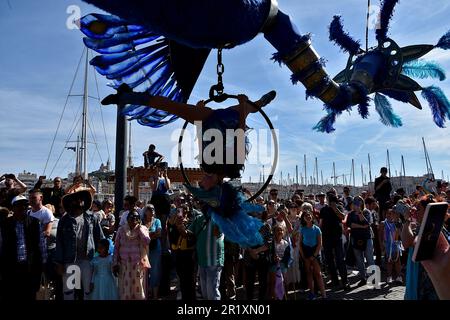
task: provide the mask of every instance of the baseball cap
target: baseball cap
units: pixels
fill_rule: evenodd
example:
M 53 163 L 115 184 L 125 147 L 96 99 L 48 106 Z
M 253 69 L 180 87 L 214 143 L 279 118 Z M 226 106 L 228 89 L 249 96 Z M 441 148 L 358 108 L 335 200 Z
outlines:
M 28 199 L 24 196 L 23 195 L 19 195 L 15 197 L 14 197 L 11 202 L 12 206 L 13 205 L 17 202 L 22 201 L 24 201 L 28 203 Z

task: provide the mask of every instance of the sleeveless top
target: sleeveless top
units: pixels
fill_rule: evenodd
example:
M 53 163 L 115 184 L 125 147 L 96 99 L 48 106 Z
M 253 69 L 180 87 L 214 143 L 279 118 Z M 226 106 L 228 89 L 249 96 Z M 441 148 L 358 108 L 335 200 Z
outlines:
M 155 191 L 153 191 L 153 194 L 158 194 L 160 195 L 167 194 L 168 190 L 165 185 L 165 178 L 163 178 L 159 177 L 157 182 L 157 186 Z

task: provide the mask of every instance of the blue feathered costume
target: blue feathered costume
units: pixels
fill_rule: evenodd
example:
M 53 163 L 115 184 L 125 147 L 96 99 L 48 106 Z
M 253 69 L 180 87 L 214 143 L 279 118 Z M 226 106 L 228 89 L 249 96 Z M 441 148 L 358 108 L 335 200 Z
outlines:
M 335 17 L 330 26 L 330 38 L 351 55 L 346 69 L 331 80 L 323 68 L 324 62 L 312 48 L 309 36 L 300 34 L 288 16 L 279 9 L 276 0 L 95 0 L 84 0 L 114 15 L 87 14 L 81 21 L 81 29 L 87 36 L 85 43 L 88 47 L 102 54 L 90 61 L 101 74 L 112 80 L 112 86 L 117 89 L 121 83 L 126 83 L 136 91 L 147 91 L 154 95 L 163 95 L 175 101 L 187 101 L 211 48 L 229 48 L 249 42 L 260 32 L 276 50 L 273 59 L 288 66 L 293 73 L 292 78 L 293 83 L 301 82 L 306 88 L 308 96 L 316 97 L 323 101 L 328 115 L 319 122 L 315 129 L 331 133 L 337 116 L 356 105 L 362 118 L 368 117 L 369 94 L 376 93 L 375 100 L 376 109 L 385 125 L 400 126 L 402 121 L 394 114 L 386 96 L 422 108 L 414 92 L 420 90 L 432 108 L 434 121 L 443 128 L 445 120 L 450 118 L 450 104 L 441 90 L 435 86 L 424 88 L 406 76 L 446 78 L 441 69 L 417 59 L 435 48 L 450 49 L 450 32 L 443 36 L 436 45 L 423 45 L 400 48 L 387 35 L 390 20 L 398 0 L 383 0 L 380 15 L 380 27 L 377 31 L 378 46 L 366 52 L 360 47 L 360 43 L 344 32 L 339 15 Z M 174 116 L 159 110 L 130 105 L 123 112 L 143 125 L 159 127 L 176 120 Z
M 368 115 L 369 94 L 375 93 L 375 105 L 383 123 L 395 127 L 401 125 L 401 119 L 394 114 L 386 96 L 422 108 L 414 92 L 420 90 L 432 108 L 434 120 L 438 126 L 443 127 L 446 119 L 450 119 L 450 103 L 438 87 L 423 88 L 407 76 L 445 78 L 444 72 L 437 66 L 417 59 L 435 48 L 450 49 L 450 32 L 443 36 L 436 46 L 430 45 L 412 46 L 401 48 L 391 39 L 387 37 L 389 23 L 398 0 L 382 0 L 380 27 L 377 31 L 378 46 L 366 52 L 344 30 L 339 16 L 335 17 L 330 26 L 330 38 L 351 55 L 346 69 L 331 79 L 324 69 L 324 62 L 312 47 L 309 35 L 299 33 L 289 17 L 279 9 L 276 0 L 83 0 L 109 12 L 113 15 L 90 14 L 81 19 L 81 30 L 87 36 L 84 40 L 86 46 L 101 54 L 91 61 L 98 72 L 111 80 L 111 86 L 117 89 L 123 82 L 136 91 L 167 97 L 177 102 L 187 102 L 211 49 L 216 48 L 229 48 L 246 43 L 260 32 L 277 51 L 272 59 L 284 64 L 293 72 L 292 83 L 300 82 L 305 86 L 308 96 L 316 97 L 323 101 L 328 114 L 314 128 L 319 131 L 331 132 L 338 115 L 356 105 L 361 116 L 365 119 Z M 252 238 L 260 224 L 246 213 L 258 209 L 247 207 L 241 193 L 222 185 L 215 197 L 216 205 L 210 205 L 212 217 L 232 240 L 246 247 L 261 241 L 260 237 Z M 127 105 L 123 112 L 145 126 L 160 127 L 174 121 L 178 118 L 161 110 L 138 105 Z M 230 202 L 235 204 L 224 210 L 223 205 Z M 202 194 L 202 190 L 191 189 L 193 193 Z M 209 193 L 203 195 L 204 199 L 211 197 Z

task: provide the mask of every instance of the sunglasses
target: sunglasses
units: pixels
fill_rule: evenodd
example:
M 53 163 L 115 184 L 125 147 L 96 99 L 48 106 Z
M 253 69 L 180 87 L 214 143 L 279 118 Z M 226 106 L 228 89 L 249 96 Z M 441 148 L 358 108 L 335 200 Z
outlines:
M 139 215 L 135 215 L 128 218 L 131 220 L 139 220 L 140 218 L 140 216 Z

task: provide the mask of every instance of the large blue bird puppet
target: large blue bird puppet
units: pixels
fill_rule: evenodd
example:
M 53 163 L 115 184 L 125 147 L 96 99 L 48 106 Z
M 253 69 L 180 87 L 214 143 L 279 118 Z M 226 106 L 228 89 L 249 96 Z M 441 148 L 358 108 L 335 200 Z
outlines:
M 357 104 L 362 118 L 368 117 L 368 95 L 375 92 L 376 109 L 385 125 L 400 126 L 402 121 L 394 114 L 386 96 L 422 108 L 413 91 L 423 90 L 422 94 L 430 104 L 436 124 L 443 128 L 446 118 L 450 118 L 449 103 L 440 89 L 433 86 L 425 89 L 407 76 L 446 78 L 443 70 L 435 64 L 417 59 L 437 47 L 443 49 L 450 49 L 450 32 L 443 36 L 436 45 L 415 45 L 401 48 L 391 39 L 387 37 L 389 23 L 398 0 L 383 0 L 380 15 L 380 27 L 377 31 L 378 46 L 366 52 L 344 31 L 339 17 L 335 16 L 330 26 L 330 38 L 351 55 L 347 68 L 332 80 L 323 68 L 323 61 L 313 48 L 308 34 L 300 34 L 288 15 L 279 10 L 276 0 L 82 0 L 109 12 L 113 15 L 90 14 L 81 19 L 81 29 L 87 36 L 84 44 L 102 55 L 90 61 L 101 74 L 112 80 L 116 89 L 124 82 L 136 90 L 166 96 L 175 101 L 187 101 L 211 49 L 216 48 L 229 48 L 246 43 L 261 33 L 276 50 L 273 59 L 288 66 L 293 73 L 292 78 L 293 83 L 301 82 L 306 88 L 308 96 L 316 97 L 323 101 L 328 114 L 315 128 L 320 131 L 331 132 L 337 115 Z M 125 108 L 125 113 L 143 125 L 158 127 L 176 120 L 175 116 L 163 111 L 132 105 Z
M 111 80 L 113 88 L 120 89 L 125 84 L 136 92 L 143 92 L 151 96 L 163 96 L 175 102 L 186 103 L 211 49 L 218 48 L 231 48 L 249 42 L 260 33 L 277 50 L 272 59 L 286 65 L 293 73 L 291 78 L 293 83 L 301 82 L 305 86 L 307 95 L 322 100 L 327 114 L 314 128 L 319 131 L 331 132 L 337 116 L 357 105 L 360 115 L 365 119 L 368 115 L 369 95 L 375 93 L 375 108 L 385 125 L 400 126 L 402 121 L 394 113 L 386 96 L 422 108 L 414 92 L 420 89 L 432 108 L 434 120 L 438 126 L 443 127 L 446 119 L 450 119 L 450 104 L 441 90 L 435 86 L 424 88 L 407 76 L 446 78 L 443 70 L 435 64 L 418 59 L 435 48 L 450 49 L 450 32 L 443 36 L 436 45 L 414 45 L 401 48 L 391 39 L 387 37 L 389 23 L 398 0 L 383 0 L 380 15 L 380 27 L 377 31 L 378 46 L 366 51 L 361 48 L 360 43 L 351 38 L 344 30 L 339 16 L 335 16 L 330 26 L 330 39 L 351 55 L 347 67 L 333 79 L 326 73 L 323 61 L 313 48 L 308 34 L 300 34 L 288 15 L 279 10 L 276 0 L 82 0 L 109 12 L 113 15 L 89 14 L 81 19 L 81 30 L 87 37 L 83 40 L 87 46 L 100 54 L 91 61 L 98 72 Z M 261 225 L 244 217 L 249 210 L 257 210 L 247 206 L 242 197 L 231 188 L 222 187 L 203 195 L 212 208 L 213 218 L 231 239 L 245 246 L 251 246 L 261 242 L 261 238 L 251 233 Z M 175 115 L 161 109 L 130 103 L 124 108 L 124 113 L 141 124 L 152 127 L 160 127 L 177 119 Z M 231 211 L 243 218 L 238 222 L 221 221 L 231 218 L 225 214 L 214 215 L 216 211 Z M 201 194 L 202 190 L 191 189 L 195 193 Z M 224 203 L 233 208 L 223 208 Z M 236 228 L 233 223 L 240 224 Z

